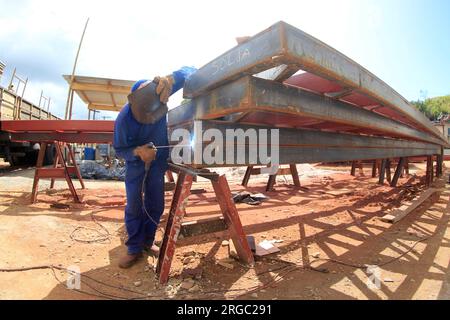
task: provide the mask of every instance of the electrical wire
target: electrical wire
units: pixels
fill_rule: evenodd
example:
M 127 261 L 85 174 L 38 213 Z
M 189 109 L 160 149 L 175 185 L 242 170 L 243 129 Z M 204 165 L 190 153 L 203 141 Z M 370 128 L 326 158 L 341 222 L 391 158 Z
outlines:
M 251 287 L 231 289 L 204 291 L 203 295 L 216 294 L 227 292 L 238 292 L 243 291 L 245 292 L 234 295 L 228 298 L 238 298 L 242 296 L 257 292 L 280 282 L 289 274 L 300 269 L 309 269 L 316 272 L 327 273 L 326 269 L 319 269 L 312 266 L 315 262 L 326 261 L 359 269 L 364 269 L 369 266 L 365 264 L 353 264 L 334 259 L 318 259 L 305 265 L 301 265 L 280 259 L 266 258 L 270 260 L 287 264 L 288 265 L 255 274 L 258 276 L 268 273 L 280 271 L 272 280 L 264 284 Z M 84 274 L 81 274 L 81 282 L 97 293 L 93 293 L 77 289 L 73 289 L 74 291 L 99 298 L 115 300 L 143 300 L 151 298 L 160 298 L 162 296 L 145 294 L 122 286 L 116 286 L 106 283 Z M 51 269 L 56 279 L 60 284 L 64 284 L 56 275 L 55 270 L 69 272 L 66 268 L 53 265 L 42 265 L 38 266 L 26 267 L 18 268 L 0 269 L 0 272 L 19 272 L 44 269 Z M 94 287 L 82 278 L 88 279 L 96 283 L 106 287 L 135 294 L 138 297 L 126 297 L 104 292 Z M 373 265 L 380 267 L 393 263 L 412 251 L 420 243 L 428 240 L 436 235 L 436 232 L 430 236 L 419 239 L 407 250 L 398 256 L 378 265 Z M 179 297 L 190 293 L 180 293 Z
M 111 235 L 107 228 L 98 222 L 95 218 L 92 212 L 90 215 L 93 222 L 99 226 L 100 230 L 94 228 L 83 226 L 79 226 L 77 227 L 71 232 L 70 237 L 73 241 L 90 244 L 91 243 L 102 243 L 108 241 L 110 244 L 111 240 Z M 91 230 L 97 233 L 98 233 L 98 237 L 97 237 L 93 239 L 83 239 L 76 236 L 77 232 L 81 231 L 79 230 Z
M 150 172 L 150 165 L 147 165 L 146 163 L 145 169 L 145 173 L 144 178 L 142 184 L 141 190 L 142 202 L 142 207 L 143 211 L 147 216 L 152 223 L 158 228 L 159 224 L 159 223 L 154 220 L 148 212 L 145 205 L 146 194 L 145 190 L 146 184 L 146 182 L 149 176 Z

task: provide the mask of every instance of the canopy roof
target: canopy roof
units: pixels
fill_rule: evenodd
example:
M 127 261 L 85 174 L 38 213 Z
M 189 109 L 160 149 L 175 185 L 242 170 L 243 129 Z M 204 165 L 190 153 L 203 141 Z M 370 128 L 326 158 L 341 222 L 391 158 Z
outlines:
M 72 83 L 71 82 L 71 75 L 63 75 L 64 79 L 71 85 L 71 89 L 75 91 L 80 98 L 87 104 L 89 109 L 92 110 L 120 111 L 123 106 L 128 102 L 127 97 L 135 81 L 114 79 L 94 77 L 80 76 L 76 75 Z

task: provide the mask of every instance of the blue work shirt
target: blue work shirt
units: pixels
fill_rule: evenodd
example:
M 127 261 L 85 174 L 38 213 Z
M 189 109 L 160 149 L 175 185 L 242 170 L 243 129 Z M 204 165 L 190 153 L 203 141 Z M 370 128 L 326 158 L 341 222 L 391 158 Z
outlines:
M 113 146 L 116 152 L 117 156 L 125 159 L 128 164 L 130 162 L 141 161 L 140 158 L 135 156 L 133 152 L 135 148 L 152 142 L 156 147 L 161 146 L 168 146 L 167 116 L 163 117 L 157 122 L 153 124 L 142 124 L 135 120 L 131 111 L 130 105 L 126 104 L 120 112 L 115 122 Z M 198 69 L 190 67 L 183 67 L 172 73 L 174 79 L 174 83 L 171 94 L 172 95 L 183 87 L 186 79 Z M 156 158 L 152 166 L 157 166 L 164 170 L 166 169 L 169 156 L 169 148 L 165 147 L 158 150 Z

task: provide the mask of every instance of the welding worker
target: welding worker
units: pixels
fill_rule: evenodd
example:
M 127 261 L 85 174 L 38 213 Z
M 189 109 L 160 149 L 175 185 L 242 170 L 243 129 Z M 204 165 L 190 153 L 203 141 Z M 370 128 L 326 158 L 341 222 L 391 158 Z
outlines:
M 164 210 L 164 181 L 165 173 L 168 168 L 167 161 L 169 157 L 167 124 L 166 113 L 159 119 L 151 123 L 147 121 L 145 105 L 132 104 L 128 103 L 122 109 L 115 122 L 113 145 L 118 156 L 126 160 L 126 172 L 125 181 L 127 202 L 125 210 L 125 222 L 128 238 L 126 242 L 127 252 L 119 261 L 119 267 L 128 268 L 134 265 L 142 256 L 143 250 L 151 254 L 156 256 L 159 252 L 159 248 L 154 244 L 156 229 Z M 141 80 L 135 83 L 131 90 L 132 94 L 137 90 L 150 86 L 156 87 L 155 94 L 148 94 L 148 99 L 157 101 L 165 106 L 170 96 L 182 88 L 186 80 L 197 69 L 190 67 L 184 67 L 165 77 L 156 77 L 153 81 Z M 145 197 L 141 196 L 144 190 Z

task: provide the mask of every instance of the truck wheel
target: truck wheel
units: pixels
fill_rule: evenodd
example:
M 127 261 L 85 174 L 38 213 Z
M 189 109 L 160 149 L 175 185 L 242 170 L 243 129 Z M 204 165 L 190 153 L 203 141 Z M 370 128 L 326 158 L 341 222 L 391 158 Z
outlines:
M 56 153 L 55 146 L 52 144 L 47 146 L 44 159 L 44 165 L 49 165 L 53 164 Z
M 38 150 L 34 150 L 26 153 L 26 156 L 21 158 L 23 160 L 23 164 L 28 165 L 36 165 L 37 160 L 39 152 Z

